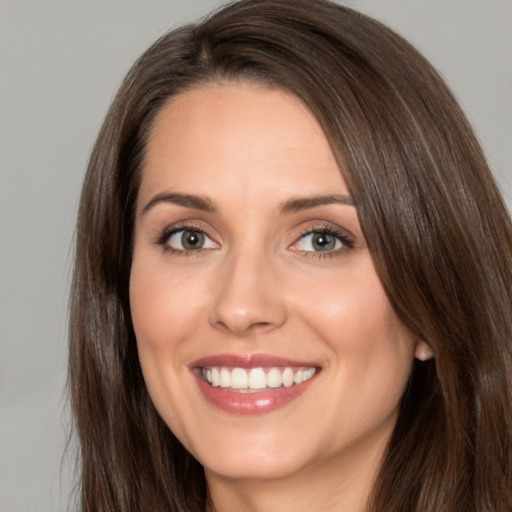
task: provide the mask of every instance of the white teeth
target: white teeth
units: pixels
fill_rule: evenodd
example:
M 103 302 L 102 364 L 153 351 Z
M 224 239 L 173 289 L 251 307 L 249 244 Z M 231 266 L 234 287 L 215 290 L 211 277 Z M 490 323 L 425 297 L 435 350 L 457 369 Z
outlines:
M 244 369 L 240 368 L 234 368 L 231 372 L 231 388 L 236 389 L 246 389 L 248 386 L 248 377 L 247 373 Z
M 312 368 L 308 369 L 303 372 L 302 381 L 304 381 L 310 379 L 315 373 L 315 368 Z
M 233 390 L 249 391 L 252 390 L 261 390 L 267 388 L 275 389 L 283 386 L 287 388 L 301 383 L 313 377 L 316 372 L 316 367 L 295 369 L 291 367 L 272 367 L 267 369 L 259 368 L 248 369 L 236 367 L 230 369 L 226 367 L 204 367 L 201 374 L 203 378 L 214 387 L 229 388 Z
M 282 378 L 281 371 L 277 368 L 271 368 L 268 373 L 267 376 L 267 386 L 271 388 L 277 388 L 281 386 L 282 384 Z
M 213 367 L 211 370 L 211 380 L 212 381 L 208 380 L 208 373 L 207 376 L 207 380 L 213 385 L 211 386 L 218 387 L 220 384 L 220 373 L 218 369 L 218 368 Z
M 249 389 L 264 389 L 267 384 L 265 371 L 261 368 L 252 368 L 249 373 Z
M 230 371 L 226 368 L 221 368 L 220 373 L 220 387 L 231 387 L 231 382 Z
M 282 376 L 282 381 L 284 386 L 286 387 L 290 387 L 293 385 L 294 381 L 294 374 L 292 369 L 290 368 L 286 368 L 283 373 Z

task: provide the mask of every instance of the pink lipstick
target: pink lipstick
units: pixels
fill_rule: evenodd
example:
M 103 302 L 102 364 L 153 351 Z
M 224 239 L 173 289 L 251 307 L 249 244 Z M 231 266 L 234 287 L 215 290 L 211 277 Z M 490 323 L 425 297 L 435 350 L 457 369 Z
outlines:
M 259 414 L 273 411 L 286 405 L 303 393 L 320 370 L 319 366 L 315 363 L 290 360 L 264 354 L 237 355 L 225 354 L 203 358 L 190 365 L 200 389 L 207 400 L 215 406 L 227 412 L 234 414 Z

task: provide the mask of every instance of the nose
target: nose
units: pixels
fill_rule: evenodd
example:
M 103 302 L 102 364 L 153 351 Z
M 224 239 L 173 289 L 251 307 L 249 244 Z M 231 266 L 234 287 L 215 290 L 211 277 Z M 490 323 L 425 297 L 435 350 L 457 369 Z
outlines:
M 247 335 L 256 331 L 268 331 L 281 326 L 286 321 L 287 313 L 283 298 L 282 282 L 272 264 L 262 255 L 254 252 L 230 256 L 226 262 L 217 279 L 218 286 L 210 313 L 210 324 L 216 328 L 240 336 Z

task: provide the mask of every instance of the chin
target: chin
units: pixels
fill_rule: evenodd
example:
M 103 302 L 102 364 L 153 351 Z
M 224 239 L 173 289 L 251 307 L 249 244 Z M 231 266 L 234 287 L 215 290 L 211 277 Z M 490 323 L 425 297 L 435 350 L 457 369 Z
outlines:
M 270 456 L 264 453 L 263 456 L 243 455 L 225 457 L 210 461 L 206 461 L 203 465 L 206 475 L 213 474 L 224 479 L 235 480 L 270 480 L 283 479 L 296 473 L 304 466 L 303 461 L 293 460 L 286 458 L 281 454 L 278 456 Z
M 295 473 L 308 466 L 311 462 L 304 444 L 293 439 L 294 436 L 289 436 L 285 433 L 261 432 L 257 435 L 249 435 L 243 430 L 240 435 L 230 435 L 228 439 L 221 440 L 216 436 L 210 436 L 208 444 L 194 447 L 190 450 L 203 466 L 206 474 L 211 473 L 227 479 L 277 479 L 284 478 Z

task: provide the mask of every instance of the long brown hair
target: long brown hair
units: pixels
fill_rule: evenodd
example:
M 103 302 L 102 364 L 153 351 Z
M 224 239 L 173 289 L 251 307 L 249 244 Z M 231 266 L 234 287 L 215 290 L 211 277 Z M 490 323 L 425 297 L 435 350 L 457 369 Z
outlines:
M 499 512 L 512 510 L 512 230 L 510 220 L 479 146 L 461 110 L 439 75 L 412 46 L 381 24 L 348 8 L 322 0 L 243 0 L 223 8 L 199 24 L 182 27 L 163 36 L 132 66 L 108 113 L 93 150 L 83 186 L 76 236 L 76 261 L 71 294 L 69 383 L 76 430 L 80 445 L 80 503 L 83 511 L 203 511 L 208 497 L 201 465 L 185 450 L 156 413 L 145 387 L 137 355 L 128 299 L 134 209 L 147 136 L 156 114 L 169 98 L 182 91 L 212 81 L 254 80 L 293 92 L 311 109 L 324 129 L 357 205 L 360 221 L 378 273 L 396 313 L 414 334 L 430 343 L 436 358 L 416 363 L 402 402 L 401 412 L 367 507 L 372 512 Z

